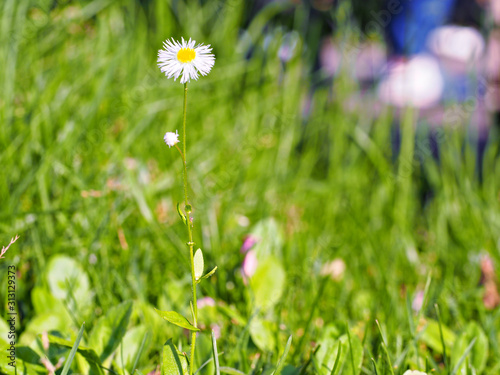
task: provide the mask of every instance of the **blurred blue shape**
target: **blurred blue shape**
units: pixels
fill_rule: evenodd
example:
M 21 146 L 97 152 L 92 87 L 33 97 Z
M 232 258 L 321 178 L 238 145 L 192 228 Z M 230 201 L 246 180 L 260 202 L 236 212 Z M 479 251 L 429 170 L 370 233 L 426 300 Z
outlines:
M 451 16 L 456 0 L 388 0 L 388 5 L 395 2 L 399 2 L 401 10 L 396 14 L 394 14 L 389 24 L 388 31 L 388 36 L 393 48 L 393 53 L 400 55 L 412 55 L 426 51 L 426 42 L 429 35 L 435 28 L 444 24 Z

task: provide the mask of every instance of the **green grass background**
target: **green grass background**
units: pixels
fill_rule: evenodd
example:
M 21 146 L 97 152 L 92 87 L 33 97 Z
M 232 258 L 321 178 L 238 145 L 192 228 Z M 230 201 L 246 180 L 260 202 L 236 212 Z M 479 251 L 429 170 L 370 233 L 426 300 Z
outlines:
M 186 231 L 175 210 L 176 203 L 183 200 L 181 158 L 163 143 L 163 133 L 182 129 L 182 85 L 161 75 L 155 57 L 165 38 L 190 37 L 213 46 L 217 61 L 210 75 L 188 85 L 188 166 L 195 221 L 195 242 L 204 250 L 206 267 L 219 266 L 216 275 L 200 286 L 200 295 L 213 297 L 219 305 L 200 310 L 206 329 L 200 336 L 199 366 L 210 357 L 210 324 L 220 325 L 220 364 L 249 373 L 268 373 L 273 369 L 289 335 L 294 335 L 285 370 L 289 373 L 330 373 L 332 363 L 321 358 L 334 352 L 349 323 L 351 338 L 363 344 L 363 362 L 357 373 L 374 374 L 373 357 L 379 373 L 391 373 L 375 318 L 380 322 L 388 353 L 397 375 L 410 368 L 434 368 L 436 373 L 450 373 L 472 338 L 478 338 L 465 362 L 483 364 L 477 373 L 496 374 L 500 371 L 500 310 L 485 311 L 480 275 L 480 255 L 489 254 L 497 265 L 500 260 L 500 174 L 498 134 L 493 130 L 484 156 L 482 180 L 478 179 L 475 136 L 467 110 L 461 119 L 464 125 L 440 132 L 440 160 L 433 159 L 425 145 L 426 123 L 420 122 L 414 143 L 415 114 L 407 111 L 401 122 L 402 152 L 394 153 L 391 142 L 396 116 L 389 108 L 374 116 L 368 105 L 357 111 L 347 111 L 345 103 L 356 93 L 357 85 L 346 71 L 330 83 L 311 70 L 314 47 L 299 40 L 294 57 L 285 66 L 276 56 L 287 30 L 272 20 L 287 11 L 298 34 L 315 29 L 307 20 L 308 6 L 282 3 L 269 6 L 248 22 L 243 1 L 149 1 L 145 7 L 132 0 L 57 1 L 3 0 L 0 4 L 0 244 L 7 244 L 12 235 L 21 235 L 2 261 L 1 297 L 7 301 L 7 265 L 17 265 L 18 342 L 43 358 L 40 334 L 47 330 L 73 342 L 82 323 L 86 322 L 84 342 L 87 346 L 99 319 L 124 300 L 134 300 L 126 337 L 125 363 L 120 360 L 120 349 L 106 365 L 116 373 L 129 373 L 145 332 L 149 332 L 137 366 L 144 374 L 160 364 L 161 345 L 170 337 L 187 352 L 187 336 L 155 315 L 152 308 L 175 309 L 189 316 L 190 282 Z M 243 257 L 239 250 L 245 235 L 256 233 L 262 274 L 245 284 L 240 269 Z M 349 19 L 348 1 L 327 15 L 338 24 L 337 40 L 356 40 Z M 341 257 L 347 266 L 343 280 L 336 282 L 319 276 L 323 263 Z M 431 281 L 422 315 L 418 316 L 408 307 L 417 291 L 423 290 L 429 276 Z M 444 356 L 434 305 L 439 305 L 447 349 Z M 30 364 L 28 373 L 45 373 L 32 353 L 21 360 Z M 72 372 L 88 370 L 83 359 L 77 356 Z M 55 362 L 68 352 L 53 349 L 48 355 Z M 58 277 L 68 272 L 76 276 L 70 285 Z M 64 263 L 56 255 L 70 257 L 76 263 Z M 310 99 L 310 112 L 303 110 Z M 11 371 L 3 363 L 0 371 Z M 313 356 L 317 343 L 322 348 Z

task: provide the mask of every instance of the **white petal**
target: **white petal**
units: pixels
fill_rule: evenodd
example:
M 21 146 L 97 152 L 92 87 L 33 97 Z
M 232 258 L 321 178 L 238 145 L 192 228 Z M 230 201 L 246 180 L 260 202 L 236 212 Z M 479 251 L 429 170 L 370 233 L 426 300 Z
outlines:
M 192 79 L 196 80 L 199 78 L 199 74 L 203 75 L 207 75 L 213 67 L 215 60 L 215 56 L 211 53 L 212 49 L 210 45 L 206 45 L 200 44 L 196 45 L 196 41 L 190 38 L 187 42 L 182 36 L 181 42 L 176 41 L 172 38 L 163 42 L 164 49 L 159 50 L 158 53 L 157 64 L 161 71 L 169 78 L 174 78 L 174 80 L 181 77 L 180 82 L 184 83 L 188 82 Z M 194 49 L 195 53 L 195 57 L 192 62 L 184 63 L 180 62 L 177 58 L 178 51 L 183 48 L 187 48 Z

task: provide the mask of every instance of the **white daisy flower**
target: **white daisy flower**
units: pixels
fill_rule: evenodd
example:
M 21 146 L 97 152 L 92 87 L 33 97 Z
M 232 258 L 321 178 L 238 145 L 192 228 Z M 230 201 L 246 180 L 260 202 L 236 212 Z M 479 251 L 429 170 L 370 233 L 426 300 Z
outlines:
M 215 61 L 215 56 L 211 53 L 212 49 L 209 44 L 206 46 L 201 44 L 195 45 L 195 41 L 190 39 L 186 42 L 182 37 L 182 42 L 175 41 L 174 39 L 168 40 L 163 43 L 165 49 L 158 50 L 158 65 L 168 78 L 174 77 L 174 81 L 181 75 L 180 84 L 188 83 L 191 79 L 198 80 L 198 73 L 204 76 L 208 74 L 213 66 Z
M 178 143 L 179 142 L 177 130 L 176 131 L 175 133 L 171 132 L 167 132 L 164 137 L 164 140 L 166 144 L 170 147 L 171 147 Z

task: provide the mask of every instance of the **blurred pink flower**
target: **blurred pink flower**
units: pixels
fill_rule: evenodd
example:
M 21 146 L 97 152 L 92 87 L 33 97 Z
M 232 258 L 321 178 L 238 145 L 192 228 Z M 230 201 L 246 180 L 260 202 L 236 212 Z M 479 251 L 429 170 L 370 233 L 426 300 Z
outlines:
M 147 375 L 160 375 L 161 373 L 160 369 L 160 365 L 157 365 L 157 368 L 154 370 L 148 373 Z
M 294 56 L 297 44 L 300 38 L 297 32 L 290 32 L 285 34 L 283 38 L 282 43 L 278 51 L 278 56 L 283 63 L 287 62 Z
M 376 43 L 369 43 L 361 45 L 354 66 L 355 71 L 354 73 L 356 78 L 360 81 L 367 81 L 372 80 L 377 77 L 381 73 L 386 62 L 386 52 L 384 46 Z
M 500 2 L 496 0 L 492 1 L 490 1 L 491 11 L 494 20 L 497 25 L 500 24 Z
M 345 263 L 342 259 L 338 258 L 337 258 L 332 261 L 325 264 L 324 265 L 321 270 L 321 275 L 326 276 L 330 276 L 334 281 L 338 281 L 342 280 L 343 277 L 345 272 L 346 267 Z
M 320 52 L 320 63 L 323 70 L 327 75 L 332 76 L 336 74 L 340 66 L 342 58 L 341 54 L 336 46 L 330 38 L 323 40 Z
M 198 303 L 198 308 L 202 308 L 206 306 L 215 306 L 216 304 L 214 300 L 210 297 L 204 297 L 199 300 L 198 299 L 197 305 Z
M 249 251 L 248 251 L 243 262 L 242 267 L 242 272 L 244 277 L 248 278 L 252 277 L 255 273 L 258 265 L 258 261 L 257 259 L 255 250 L 251 250 Z
M 221 327 L 217 324 L 211 324 L 210 327 L 211 329 L 214 333 L 215 338 L 218 339 L 221 337 Z
M 484 286 L 483 302 L 486 309 L 491 310 L 495 309 L 496 307 L 500 305 L 500 293 L 498 292 L 496 275 L 493 261 L 489 255 L 484 255 L 481 260 L 481 279 L 480 284 Z
M 255 237 L 251 235 L 247 235 L 244 239 L 240 251 L 241 253 L 245 253 L 249 250 L 258 242 L 256 238 Z
M 50 345 L 47 331 L 43 331 L 41 337 L 42 345 L 45 351 L 48 351 Z
M 412 309 L 413 309 L 415 313 L 417 313 L 421 310 L 423 303 L 424 296 L 424 292 L 422 291 L 418 291 L 415 296 L 412 303 Z
M 500 32 L 494 30 L 490 35 L 489 41 L 488 42 L 486 64 L 486 72 L 489 78 L 497 81 L 500 77 Z
M 493 261 L 489 255 L 483 255 L 481 259 L 481 270 L 483 274 L 486 277 L 494 277 L 495 273 L 495 271 Z

